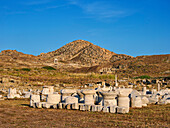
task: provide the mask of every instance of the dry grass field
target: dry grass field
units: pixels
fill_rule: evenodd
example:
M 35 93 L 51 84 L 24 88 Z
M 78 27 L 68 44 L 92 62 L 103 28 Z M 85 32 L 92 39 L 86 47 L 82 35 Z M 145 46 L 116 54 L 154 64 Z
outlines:
M 153 127 L 157 128 L 158 127 L 170 127 L 170 104 L 168 105 L 150 105 L 141 109 L 130 109 L 130 112 L 127 114 L 115 114 L 99 112 L 83 112 L 78 110 L 50 109 L 38 109 L 30 108 L 29 105 L 29 101 L 27 100 L 3 100 L 5 101 L 0 101 L 0 127 L 4 128 L 21 127 L 43 128 L 59 127 L 60 128 L 64 127 L 68 128 L 72 127 L 73 128 L 77 127 L 84 128 L 92 127 L 95 128 L 95 127 L 100 128 L 109 127 L 107 128 L 114 127 L 131 127 L 129 128 L 136 127 L 149 127 L 147 128 Z

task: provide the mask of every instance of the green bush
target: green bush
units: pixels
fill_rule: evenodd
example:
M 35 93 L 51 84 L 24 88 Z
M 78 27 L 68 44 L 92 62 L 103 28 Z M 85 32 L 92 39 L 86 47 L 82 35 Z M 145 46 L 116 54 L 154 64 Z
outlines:
M 97 78 L 98 76 L 94 74 L 89 75 L 90 78 Z
M 109 74 L 97 75 L 99 74 L 93 74 L 86 76 L 89 78 L 93 78 L 106 79 L 115 79 L 115 75 Z
M 151 77 L 147 75 L 143 75 L 141 76 L 136 77 L 133 79 L 140 79 L 138 78 L 143 79 L 150 79 Z
M 110 75 L 112 74 L 108 75 L 100 75 L 99 78 L 102 79 L 115 79 L 115 75 Z
M 31 71 L 31 69 L 29 68 L 23 68 L 20 70 L 25 71 Z
M 44 68 L 42 69 L 52 70 L 56 70 L 56 69 L 50 66 L 45 66 L 41 68 Z

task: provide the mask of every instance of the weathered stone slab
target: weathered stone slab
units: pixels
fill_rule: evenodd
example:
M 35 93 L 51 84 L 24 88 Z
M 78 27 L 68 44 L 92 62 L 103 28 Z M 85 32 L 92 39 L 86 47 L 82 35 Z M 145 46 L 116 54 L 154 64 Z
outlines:
M 40 102 L 40 96 L 38 95 L 31 95 L 30 98 L 30 106 L 33 107 L 33 104 L 37 102 Z
M 154 97 L 147 98 L 149 99 L 149 104 L 154 104 L 158 102 L 158 98 Z
M 46 102 L 36 102 L 36 107 L 38 108 L 42 108 L 44 103 Z
M 65 103 L 69 104 L 78 103 L 78 98 L 76 97 L 69 96 L 65 98 Z
M 59 109 L 62 109 L 63 107 L 62 103 L 59 103 L 58 106 Z
M 146 105 L 150 102 L 149 101 L 147 97 L 143 97 L 141 98 L 142 102 L 142 106 L 148 106 Z
M 85 104 L 85 110 L 87 111 L 91 111 L 91 106 L 93 105 L 89 105 Z
M 17 95 L 16 88 L 9 88 L 8 94 L 7 97 L 8 99 L 19 98 L 20 98 L 20 95 L 18 93 Z
M 63 89 L 60 91 L 61 95 L 61 102 L 65 103 L 65 99 L 75 93 L 77 91 L 74 89 Z
M 160 104 L 169 104 L 170 102 L 170 95 L 164 95 L 162 99 L 159 99 L 161 100 L 157 103 Z
M 77 103 L 73 103 L 71 106 L 72 109 L 74 110 L 78 110 L 79 108 L 79 104 Z
M 62 103 L 62 108 L 65 109 L 66 109 L 67 103 Z
M 44 103 L 43 106 L 43 108 L 47 108 L 48 109 L 53 107 L 53 104 L 49 103 Z
M 141 97 L 134 97 L 132 98 L 131 99 L 131 107 L 134 108 L 142 108 L 142 102 Z
M 116 113 L 116 110 L 117 106 L 109 106 L 109 112 L 112 113 Z
M 97 111 L 97 106 L 96 105 L 92 105 L 91 108 L 92 113 L 93 112 Z
M 85 105 L 81 104 L 80 106 L 79 104 L 79 110 L 84 111 L 85 111 Z
M 53 94 L 54 91 L 53 86 L 43 86 L 42 94 L 44 95 Z
M 58 108 L 58 104 L 54 104 L 52 107 L 52 108 L 57 109 Z
M 98 112 L 102 111 L 103 107 L 104 106 L 99 105 L 98 104 L 97 109 Z
M 47 97 L 46 102 L 49 103 L 54 104 L 58 104 L 60 101 L 60 97 L 62 97 L 58 94 L 48 94 Z
M 36 103 L 33 103 L 32 106 L 34 108 L 36 108 Z
M 109 112 L 109 107 L 108 106 L 104 106 L 103 108 L 103 112 Z
M 129 108 L 125 107 L 117 107 L 117 113 L 124 114 L 129 112 Z
M 31 94 L 30 92 L 25 92 L 24 98 L 30 98 Z
M 71 104 L 67 104 L 66 107 L 66 109 L 70 110 L 71 108 Z

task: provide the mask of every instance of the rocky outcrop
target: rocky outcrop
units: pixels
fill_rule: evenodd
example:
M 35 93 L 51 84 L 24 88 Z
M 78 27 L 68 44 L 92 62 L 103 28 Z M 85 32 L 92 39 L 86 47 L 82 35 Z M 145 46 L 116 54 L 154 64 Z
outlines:
M 128 55 L 122 54 L 116 54 L 118 55 L 114 55 L 110 58 L 110 62 L 112 62 L 112 63 L 116 61 L 122 60 L 126 60 L 134 57 Z

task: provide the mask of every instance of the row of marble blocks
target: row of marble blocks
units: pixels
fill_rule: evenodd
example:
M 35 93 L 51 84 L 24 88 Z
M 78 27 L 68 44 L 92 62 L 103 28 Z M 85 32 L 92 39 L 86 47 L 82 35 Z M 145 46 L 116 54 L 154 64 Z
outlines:
M 130 110 L 126 107 L 110 106 L 93 105 L 89 105 L 78 103 L 69 104 L 63 103 L 53 104 L 45 102 L 37 102 L 33 104 L 32 107 L 35 108 L 43 108 L 50 109 L 48 108 L 55 109 L 61 109 L 76 110 L 85 111 L 98 112 L 113 113 L 128 113 L 129 111 Z
M 39 102 L 44 100 L 40 99 L 40 95 L 31 95 L 30 100 L 30 106 L 37 108 L 47 108 L 64 109 L 68 109 L 86 111 L 98 112 L 100 111 L 104 112 L 117 113 L 128 113 L 129 111 L 129 107 L 136 108 L 142 108 L 143 106 L 147 106 L 147 104 L 152 103 L 151 101 L 157 100 L 158 102 L 158 98 L 159 98 L 157 93 L 153 93 L 151 96 L 146 94 L 146 92 L 140 92 L 136 90 L 134 90 L 130 88 L 119 88 L 112 90 L 100 89 L 95 90 L 86 89 L 82 90 L 68 89 L 64 89 L 59 92 L 62 94 L 55 93 L 51 94 L 43 94 L 46 98 L 46 102 Z M 164 97 L 159 104 L 167 102 L 168 95 L 164 95 Z
M 74 90 L 61 90 L 61 95 L 59 94 L 48 94 L 46 98 L 46 102 L 40 102 L 40 96 L 38 95 L 32 95 L 30 98 L 30 106 L 40 108 L 56 108 L 73 109 L 78 109 L 84 111 L 91 111 L 95 112 L 96 111 L 100 111 L 114 113 L 128 113 L 129 111 L 129 101 L 130 101 L 128 96 L 132 89 L 119 89 L 118 92 L 114 91 L 106 91 L 98 90 L 98 95 L 102 94 L 103 99 L 101 104 L 95 104 L 95 99 L 94 95 L 96 94 L 96 90 L 91 90 L 87 89 L 89 90 L 82 90 L 81 92 L 84 96 L 84 103 L 80 103 L 78 97 L 71 96 L 71 94 L 75 94 L 76 91 Z M 118 98 L 118 103 L 116 98 L 116 97 Z M 79 93 L 78 91 L 79 95 L 82 95 Z

